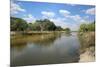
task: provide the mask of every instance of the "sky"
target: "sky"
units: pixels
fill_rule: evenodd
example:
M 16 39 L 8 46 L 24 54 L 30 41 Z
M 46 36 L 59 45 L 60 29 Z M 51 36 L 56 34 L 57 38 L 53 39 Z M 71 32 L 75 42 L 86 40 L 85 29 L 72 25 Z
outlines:
M 73 31 L 77 31 L 79 28 L 80 24 L 87 23 L 92 23 L 95 19 L 95 6 L 91 5 L 83 5 L 71 4 L 53 3 L 41 2 L 23 1 L 19 1 L 11 0 L 11 5 L 10 12 L 11 16 L 21 18 L 25 20 L 29 23 L 33 23 L 37 20 L 42 19 L 49 19 L 49 20 L 54 22 L 55 25 L 60 26 L 63 28 L 67 28 L 67 27 L 71 29 Z

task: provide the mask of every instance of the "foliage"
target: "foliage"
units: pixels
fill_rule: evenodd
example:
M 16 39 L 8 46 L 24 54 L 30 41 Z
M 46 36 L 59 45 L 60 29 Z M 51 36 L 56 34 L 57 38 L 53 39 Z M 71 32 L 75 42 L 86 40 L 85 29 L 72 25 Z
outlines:
M 80 27 L 79 31 L 84 32 L 88 30 L 87 25 L 88 24 L 81 24 Z
M 27 29 L 28 31 L 32 31 L 33 29 L 33 24 L 32 23 L 28 23 L 28 28 Z
M 95 22 L 87 24 L 81 24 L 79 30 L 81 32 L 86 32 L 91 31 L 95 31 Z
M 33 24 L 33 28 L 34 30 L 43 31 L 54 31 L 56 29 L 56 25 L 54 23 L 47 19 L 43 19 L 45 20 L 38 20 Z
M 13 17 L 9 18 L 11 19 L 11 31 L 22 31 L 26 30 L 28 26 L 26 21 L 22 19 Z
M 24 20 L 20 18 L 13 17 L 9 18 L 11 19 L 11 31 L 27 31 L 25 30 L 30 31 L 65 31 L 70 32 L 70 29 L 68 28 L 64 29 L 60 27 L 62 26 L 57 26 L 51 21 L 47 19 L 37 20 L 33 23 L 28 23 Z
M 60 27 L 62 26 L 56 26 L 56 31 L 61 31 L 64 30 Z
M 67 31 L 65 32 L 69 33 L 71 32 L 70 28 L 65 28 L 64 31 Z
M 95 23 L 90 23 L 92 24 L 88 24 L 88 30 L 91 31 L 95 31 Z

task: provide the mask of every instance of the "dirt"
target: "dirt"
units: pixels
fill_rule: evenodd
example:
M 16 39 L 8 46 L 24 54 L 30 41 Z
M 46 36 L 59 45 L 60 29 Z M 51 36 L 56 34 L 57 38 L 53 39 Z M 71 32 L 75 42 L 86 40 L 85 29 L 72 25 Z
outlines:
M 93 47 L 89 47 L 91 48 L 87 48 L 85 52 L 80 55 L 80 59 L 79 62 L 94 62 L 95 60 L 95 48 Z

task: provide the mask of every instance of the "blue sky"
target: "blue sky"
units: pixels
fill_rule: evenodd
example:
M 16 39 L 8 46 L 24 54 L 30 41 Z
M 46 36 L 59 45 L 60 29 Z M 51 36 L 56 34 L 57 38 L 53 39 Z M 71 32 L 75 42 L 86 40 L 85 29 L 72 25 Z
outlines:
M 34 2 L 18 1 L 11 1 L 11 7 L 10 12 L 11 10 L 11 16 L 17 17 L 21 18 L 25 20 L 29 23 L 31 23 L 29 22 L 33 23 L 38 19 L 44 19 L 46 18 L 54 22 L 55 25 L 60 26 L 63 28 L 69 27 L 70 28 L 72 29 L 70 30 L 78 30 L 78 29 L 80 25 L 80 24 L 85 23 L 90 23 L 94 21 L 95 19 L 95 6 L 91 5 L 84 5 L 68 4 L 54 3 L 38 2 Z

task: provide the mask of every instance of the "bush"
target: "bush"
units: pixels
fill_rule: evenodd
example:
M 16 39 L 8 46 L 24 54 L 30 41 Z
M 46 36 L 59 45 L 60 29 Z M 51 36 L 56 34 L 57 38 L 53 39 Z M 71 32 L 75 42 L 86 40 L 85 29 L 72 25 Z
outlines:
M 79 32 L 86 32 L 91 31 L 95 31 L 95 21 L 94 23 L 86 24 L 81 24 L 79 30 Z

